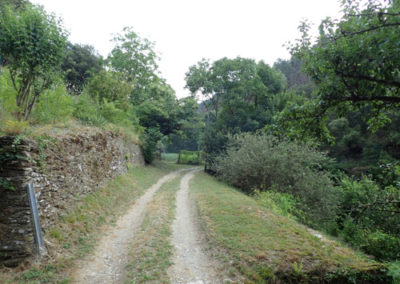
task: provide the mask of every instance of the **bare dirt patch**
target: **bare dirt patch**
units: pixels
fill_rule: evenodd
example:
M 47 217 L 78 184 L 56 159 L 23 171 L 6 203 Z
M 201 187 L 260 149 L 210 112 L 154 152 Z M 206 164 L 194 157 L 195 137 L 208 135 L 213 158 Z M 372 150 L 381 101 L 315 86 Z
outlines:
M 171 241 L 175 249 L 173 260 L 173 264 L 168 271 L 171 283 L 222 283 L 215 268 L 217 266 L 214 260 L 210 259 L 206 253 L 207 245 L 204 235 L 200 232 L 197 213 L 189 197 L 189 181 L 198 169 L 188 173 L 182 178 L 179 191 L 177 193 L 177 197 L 176 218 L 172 225 L 173 232 Z
M 142 197 L 128 210 L 126 214 L 119 219 L 114 227 L 100 239 L 94 253 L 88 257 L 82 260 L 78 260 L 73 271 L 72 276 L 75 283 L 122 283 L 125 275 L 125 267 L 128 260 L 129 250 L 129 244 L 132 240 L 136 232 L 142 223 L 148 202 L 151 200 L 155 192 L 166 182 L 177 176 L 183 170 L 179 170 L 166 175 L 158 180 L 157 183 L 150 187 Z

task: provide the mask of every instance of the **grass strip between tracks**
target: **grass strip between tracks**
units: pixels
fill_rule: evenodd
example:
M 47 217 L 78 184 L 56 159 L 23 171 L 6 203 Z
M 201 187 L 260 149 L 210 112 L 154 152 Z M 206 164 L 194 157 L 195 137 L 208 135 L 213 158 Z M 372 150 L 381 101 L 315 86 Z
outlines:
M 172 233 L 171 225 L 175 216 L 176 200 L 176 193 L 179 188 L 180 181 L 184 172 L 171 181 L 163 185 L 156 193 L 152 201 L 148 204 L 145 217 L 142 224 L 141 229 L 136 235 L 131 247 L 130 254 L 130 260 L 127 269 L 127 275 L 125 283 L 170 283 L 167 274 L 167 269 L 172 265 L 171 260 L 174 248 L 170 243 L 170 237 Z

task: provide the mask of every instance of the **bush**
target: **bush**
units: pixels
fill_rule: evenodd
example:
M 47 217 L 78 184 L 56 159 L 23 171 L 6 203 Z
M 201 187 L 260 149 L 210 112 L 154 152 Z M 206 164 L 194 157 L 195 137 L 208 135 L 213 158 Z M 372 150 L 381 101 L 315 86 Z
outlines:
M 10 135 L 16 135 L 20 134 L 24 132 L 28 126 L 28 122 L 24 121 L 19 121 L 15 120 L 11 119 L 13 120 L 8 120 L 0 127 L 0 131 Z
M 255 189 L 265 191 L 273 188 L 276 192 L 293 194 L 299 201 L 297 207 L 306 214 L 307 223 L 311 224 L 328 222 L 334 218 L 338 200 L 337 192 L 333 186 L 329 174 L 323 170 L 323 164 L 329 161 L 326 155 L 316 150 L 310 145 L 297 143 L 264 134 L 255 135 L 247 133 L 231 137 L 225 155 L 219 156 L 216 160 L 216 166 L 217 174 L 224 180 L 248 193 L 253 193 Z
M 73 115 L 83 123 L 96 126 L 100 126 L 106 124 L 107 120 L 100 114 L 100 105 L 87 94 L 84 93 L 77 98 Z
M 35 122 L 42 123 L 49 123 L 64 122 L 70 119 L 74 111 L 74 99 L 72 96 L 68 95 L 65 86 L 61 85 L 54 89 L 45 91 L 40 97 L 38 103 L 37 103 L 33 112 L 32 117 Z
M 186 164 L 199 165 L 202 161 L 202 156 L 200 151 L 192 151 L 182 150 L 179 152 L 178 163 L 179 164 Z
M 104 100 L 100 107 L 100 111 L 102 116 L 109 122 L 113 123 L 117 125 L 126 126 L 133 125 L 133 121 L 130 120 L 128 115 L 125 111 L 120 109 L 116 107 L 114 102 L 108 102 Z
M 18 108 L 16 104 L 16 97 L 17 93 L 13 87 L 9 73 L 7 69 L 0 67 L 0 120 L 12 119 L 12 113 L 16 114 L 18 112 Z
M 304 214 L 296 208 L 298 205 L 298 201 L 293 195 L 286 193 L 280 193 L 273 190 L 263 191 L 265 192 L 256 191 L 254 196 L 258 203 L 263 206 L 270 209 L 274 212 L 280 215 L 288 217 L 302 216 Z
M 398 206 L 398 202 L 400 199 L 400 189 L 392 185 L 381 188 L 373 181 L 368 177 L 363 176 L 359 181 L 348 178 L 350 177 L 343 178 L 339 187 L 342 197 L 342 201 L 339 209 L 339 213 L 342 218 L 351 218 L 356 223 L 364 228 L 375 228 L 392 235 L 400 236 L 400 222 Z
M 400 283 L 400 261 L 396 261 L 398 262 L 393 262 L 388 264 L 388 275 L 392 277 L 393 279 L 393 283 Z
M 399 259 L 400 255 L 400 239 L 389 235 L 380 231 L 376 231 L 367 235 L 365 242 L 361 244 L 362 248 L 369 254 L 373 255 L 380 260 L 394 260 Z
M 154 161 L 155 157 L 155 153 L 157 149 L 157 145 L 160 140 L 161 140 L 162 136 L 161 132 L 156 128 L 147 128 L 145 132 L 142 137 L 142 146 L 144 157 L 146 163 L 151 163 Z
M 381 260 L 397 260 L 400 256 L 400 221 L 398 207 L 398 202 L 400 194 L 400 190 L 392 185 L 380 188 L 377 183 L 365 176 L 358 180 L 354 180 L 348 177 L 342 179 L 339 188 L 342 194 L 340 208 L 339 206 L 337 221 L 339 228 L 338 234 L 351 244 L 358 247 Z

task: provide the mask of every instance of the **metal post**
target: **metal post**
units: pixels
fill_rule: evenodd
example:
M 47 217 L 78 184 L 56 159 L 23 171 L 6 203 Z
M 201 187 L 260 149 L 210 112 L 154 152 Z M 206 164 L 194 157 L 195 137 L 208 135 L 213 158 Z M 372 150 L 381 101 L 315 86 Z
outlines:
M 37 251 L 39 255 L 42 255 L 46 253 L 46 249 L 44 245 L 41 233 L 41 229 L 38 211 L 37 206 L 36 198 L 33 185 L 29 183 L 27 187 L 30 206 L 33 225 L 33 230 L 35 242 L 37 246 Z

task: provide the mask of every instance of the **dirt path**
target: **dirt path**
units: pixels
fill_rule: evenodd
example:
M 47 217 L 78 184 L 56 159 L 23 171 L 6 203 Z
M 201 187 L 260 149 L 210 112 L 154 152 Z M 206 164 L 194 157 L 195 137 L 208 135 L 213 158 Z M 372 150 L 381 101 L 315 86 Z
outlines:
M 204 252 L 206 248 L 206 243 L 203 236 L 199 230 L 197 214 L 189 199 L 189 181 L 197 170 L 195 170 L 188 173 L 182 178 L 179 191 L 177 193 L 177 197 L 176 218 L 172 225 L 173 232 L 172 239 L 172 244 L 175 248 L 175 252 L 173 258 L 173 263 L 168 272 L 172 284 L 173 283 L 221 283 L 218 277 L 215 269 L 216 265 Z
M 124 269 L 127 262 L 129 249 L 129 244 L 133 238 L 136 230 L 140 227 L 143 219 L 145 210 L 148 203 L 152 198 L 155 192 L 166 182 L 174 178 L 183 170 L 179 170 L 171 173 L 158 180 L 156 184 L 149 188 L 146 192 L 128 211 L 125 215 L 120 218 L 110 232 L 100 239 L 94 254 L 82 260 L 78 261 L 73 273 L 74 283 L 121 283 L 124 279 Z

